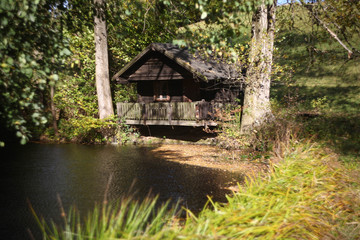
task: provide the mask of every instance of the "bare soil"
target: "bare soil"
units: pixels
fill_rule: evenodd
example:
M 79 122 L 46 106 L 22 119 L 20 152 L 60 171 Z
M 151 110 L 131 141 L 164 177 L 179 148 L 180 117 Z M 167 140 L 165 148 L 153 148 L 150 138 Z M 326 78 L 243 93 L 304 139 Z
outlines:
M 164 144 L 166 145 L 161 145 L 152 150 L 154 154 L 163 159 L 183 164 L 205 167 L 216 169 L 220 169 L 225 171 L 241 173 L 248 176 L 255 175 L 267 168 L 263 163 L 256 162 L 245 159 L 243 160 L 239 160 L 238 155 L 242 153 L 239 151 L 231 151 L 219 148 L 215 146 L 199 145 L 172 145 Z

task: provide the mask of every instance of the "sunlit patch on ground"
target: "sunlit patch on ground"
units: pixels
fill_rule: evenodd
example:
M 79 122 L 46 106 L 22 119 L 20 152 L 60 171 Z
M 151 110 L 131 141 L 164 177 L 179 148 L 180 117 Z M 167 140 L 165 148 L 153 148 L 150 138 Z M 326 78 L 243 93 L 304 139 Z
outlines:
M 152 150 L 153 153 L 160 158 L 180 163 L 211 168 L 218 169 L 231 172 L 236 172 L 243 173 L 246 175 L 253 175 L 265 169 L 266 167 L 263 163 L 251 162 L 245 159 L 241 161 L 238 160 L 239 151 L 230 151 L 213 146 L 199 145 L 161 145 Z

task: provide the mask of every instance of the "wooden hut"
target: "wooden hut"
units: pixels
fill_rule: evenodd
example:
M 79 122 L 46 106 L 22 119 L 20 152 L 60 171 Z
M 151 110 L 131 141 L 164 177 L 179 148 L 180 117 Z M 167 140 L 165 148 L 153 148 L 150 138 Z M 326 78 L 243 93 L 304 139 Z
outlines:
M 238 80 L 241 75 L 237 72 L 233 66 L 213 60 L 204 60 L 195 53 L 191 53 L 187 48 L 181 48 L 176 45 L 159 43 L 152 43 L 116 74 L 111 78 L 121 84 L 133 83 L 137 84 L 138 99 L 136 103 L 117 103 L 117 114 L 124 119 L 127 124 L 142 125 L 167 125 L 190 126 L 215 126 L 214 116 L 215 108 L 219 108 L 225 104 L 235 104 L 237 98 L 242 90 L 243 83 Z

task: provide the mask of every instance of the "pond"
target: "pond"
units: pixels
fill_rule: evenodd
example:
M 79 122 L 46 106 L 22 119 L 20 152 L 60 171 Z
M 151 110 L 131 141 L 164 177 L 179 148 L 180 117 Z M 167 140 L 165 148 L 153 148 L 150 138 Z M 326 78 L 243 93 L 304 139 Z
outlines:
M 125 196 L 133 196 L 138 199 L 144 198 L 150 191 L 154 195 L 159 195 L 160 202 L 170 199 L 174 202 L 181 200 L 182 205 L 194 211 L 201 209 L 207 200 L 207 195 L 211 196 L 217 201 L 224 201 L 225 191 L 221 186 L 240 177 L 220 170 L 216 170 L 204 167 L 197 167 L 164 160 L 154 156 L 151 150 L 155 147 L 118 146 L 108 145 L 104 146 L 65 144 L 32 144 L 21 146 L 9 146 L 0 149 L 0 187 L 1 191 L 0 206 L 0 239 L 29 239 L 28 228 L 34 235 L 38 231 L 34 219 L 29 209 L 29 202 L 38 214 L 49 220 L 59 221 L 60 209 L 57 196 L 59 196 L 66 211 L 72 206 L 77 206 L 82 216 L 92 209 L 95 203 L 101 203 L 104 197 L 106 186 L 109 185 L 108 199 L 115 200 Z M 109 182 L 110 175 L 112 180 Z

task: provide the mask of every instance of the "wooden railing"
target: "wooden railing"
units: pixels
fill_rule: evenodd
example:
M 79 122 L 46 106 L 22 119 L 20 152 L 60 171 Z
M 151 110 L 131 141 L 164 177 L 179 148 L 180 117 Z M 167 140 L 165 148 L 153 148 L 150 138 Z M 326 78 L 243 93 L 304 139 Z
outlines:
M 139 103 L 117 103 L 117 112 L 120 117 L 127 119 L 137 120 L 141 119 L 154 120 L 167 120 L 170 118 L 173 120 L 196 120 L 196 103 L 180 102 L 174 103 L 149 103 L 145 104 Z
M 134 124 L 145 124 L 170 125 L 181 125 L 198 126 L 200 121 L 210 120 L 207 116 L 209 105 L 209 103 L 203 102 L 182 102 L 160 103 L 117 103 L 117 113 L 120 118 L 124 119 L 127 123 Z M 216 123 L 210 123 L 213 125 Z M 202 125 L 203 123 L 199 124 Z

